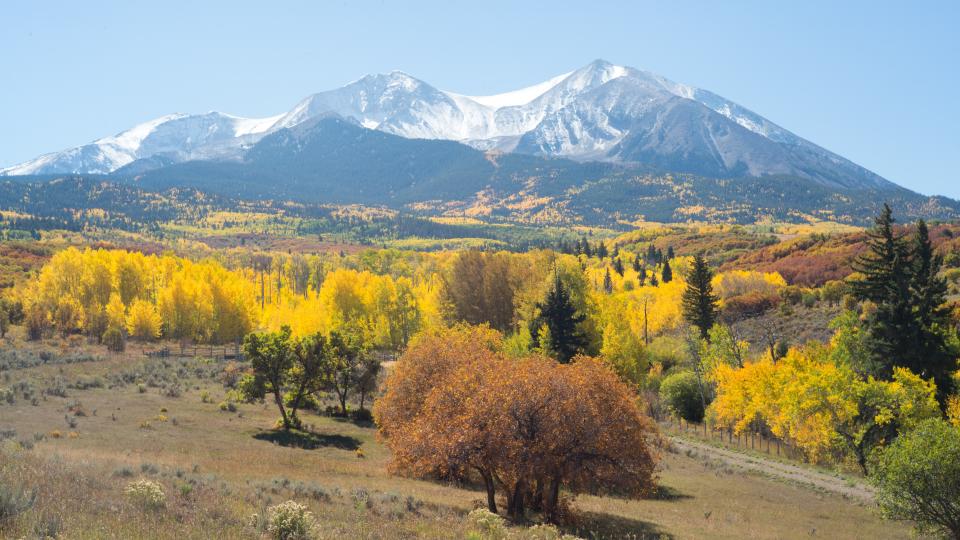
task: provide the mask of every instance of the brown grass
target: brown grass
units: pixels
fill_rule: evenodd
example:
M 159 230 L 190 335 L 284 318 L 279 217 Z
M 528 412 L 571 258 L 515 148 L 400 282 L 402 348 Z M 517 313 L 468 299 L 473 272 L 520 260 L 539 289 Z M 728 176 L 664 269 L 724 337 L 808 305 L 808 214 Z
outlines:
M 394 477 L 386 473 L 388 450 L 376 440 L 375 429 L 308 413 L 302 417 L 311 426 L 313 444 L 285 446 L 269 430 L 278 415 L 272 405 L 240 405 L 236 414 L 218 410 L 226 390 L 213 379 L 195 377 L 193 367 L 210 365 L 197 359 L 180 381 L 184 392 L 177 398 L 164 397 L 162 387 L 149 387 L 141 394 L 134 383 L 115 388 L 69 389 L 66 397 L 47 396 L 35 405 L 20 398 L 12 405 L 0 404 L 0 430 L 16 429 L 15 439 L 27 442 L 57 430 L 65 435 L 56 439 L 47 435 L 30 450 L 12 451 L 13 443 L 5 442 L 0 469 L 0 485 L 37 491 L 34 507 L 0 527 L 0 537 L 31 537 L 38 525 L 58 522 L 63 538 L 256 538 L 258 533 L 248 526 L 250 515 L 289 498 L 308 505 L 321 522 L 322 538 L 463 538 L 468 531 L 464 515 L 482 499 L 480 491 L 437 483 Z M 653 500 L 635 501 L 585 495 L 574 502 L 579 520 L 573 531 L 585 537 L 632 538 L 798 538 L 813 535 L 831 538 L 896 538 L 906 536 L 906 528 L 879 521 L 872 509 L 836 496 L 718 465 L 699 457 L 663 452 L 660 496 Z M 151 360 L 120 357 L 78 364 L 50 365 L 4 373 L 0 388 L 28 379 L 40 389 L 57 376 L 66 381 L 146 369 Z M 142 476 L 161 482 L 168 499 L 167 508 L 153 512 L 136 508 L 122 495 L 125 484 Z M 64 420 L 79 399 L 84 412 L 73 429 Z M 213 403 L 202 403 L 200 393 L 208 391 Z M 180 365 L 171 361 L 169 370 L 176 372 Z M 139 428 L 147 420 L 151 428 Z

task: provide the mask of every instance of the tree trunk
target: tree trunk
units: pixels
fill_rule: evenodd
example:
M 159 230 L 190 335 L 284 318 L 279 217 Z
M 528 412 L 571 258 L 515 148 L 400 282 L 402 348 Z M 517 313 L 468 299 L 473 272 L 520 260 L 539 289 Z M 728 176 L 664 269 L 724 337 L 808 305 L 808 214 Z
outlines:
M 556 476 L 551 479 L 545 512 L 547 521 L 553 523 L 557 523 L 559 519 L 558 511 L 559 491 L 561 482 L 559 476 Z
M 497 513 L 497 507 L 495 497 L 495 485 L 492 477 L 489 472 L 479 468 L 478 469 L 484 481 L 487 497 L 487 506 L 489 511 L 493 513 Z
M 283 424 L 283 429 L 288 432 L 291 426 L 289 418 L 287 414 L 286 409 L 283 403 L 282 395 L 278 390 L 274 390 L 275 400 L 277 404 L 280 411 Z

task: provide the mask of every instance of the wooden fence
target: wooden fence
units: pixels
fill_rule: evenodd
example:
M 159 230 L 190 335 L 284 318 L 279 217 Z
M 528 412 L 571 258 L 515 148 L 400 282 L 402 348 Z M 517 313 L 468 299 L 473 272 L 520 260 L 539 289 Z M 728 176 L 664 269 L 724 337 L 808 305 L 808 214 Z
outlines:
M 733 449 L 745 449 L 794 460 L 803 460 L 803 455 L 794 445 L 776 438 L 759 432 L 747 431 L 736 433 L 732 430 L 716 426 L 712 426 L 707 423 L 696 423 L 669 417 L 660 423 L 661 429 L 666 433 L 677 433 L 686 436 L 695 436 L 696 438 Z

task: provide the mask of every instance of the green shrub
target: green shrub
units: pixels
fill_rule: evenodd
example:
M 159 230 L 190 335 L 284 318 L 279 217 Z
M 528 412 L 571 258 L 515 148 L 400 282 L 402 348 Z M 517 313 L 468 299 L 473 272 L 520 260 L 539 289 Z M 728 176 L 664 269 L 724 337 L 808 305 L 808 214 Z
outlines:
M 16 488 L 10 485 L 0 484 L 0 525 L 11 520 L 21 513 L 31 508 L 35 502 L 36 494 L 32 492 L 27 492 L 20 488 Z
M 922 423 L 914 430 L 902 435 L 887 449 L 881 453 L 873 470 L 871 480 L 877 488 L 876 500 L 883 516 L 890 519 L 913 521 L 921 535 L 936 535 L 953 538 L 960 538 L 960 430 L 939 419 L 932 419 Z
M 691 422 L 701 422 L 704 417 L 704 405 L 696 375 L 691 371 L 680 371 L 664 377 L 660 385 L 660 397 L 666 406 L 673 414 Z

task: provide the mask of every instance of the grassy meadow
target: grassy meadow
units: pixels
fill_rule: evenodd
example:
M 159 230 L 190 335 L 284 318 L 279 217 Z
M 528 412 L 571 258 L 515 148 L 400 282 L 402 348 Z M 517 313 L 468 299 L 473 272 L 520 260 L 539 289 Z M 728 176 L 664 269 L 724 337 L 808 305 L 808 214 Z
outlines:
M 484 497 L 478 486 L 455 486 L 388 475 L 389 452 L 377 439 L 375 427 L 311 413 L 303 414 L 308 431 L 286 436 L 272 429 L 277 415 L 273 404 L 229 404 L 224 402 L 230 362 L 197 358 L 148 358 L 133 347 L 121 354 L 110 354 L 100 347 L 54 340 L 26 345 L 16 331 L 2 342 L 3 355 L 21 359 L 0 375 L 4 384 L 18 393 L 0 406 L 0 426 L 4 438 L 0 480 L 3 491 L 35 499 L 29 509 L 1 525 L 4 538 L 32 538 L 44 535 L 66 538 L 259 538 L 264 532 L 252 524 L 251 516 L 278 502 L 294 500 L 307 505 L 319 520 L 321 538 L 479 538 L 465 517 Z M 909 535 L 903 526 L 880 521 L 870 504 L 730 466 L 697 452 L 681 452 L 666 441 L 661 445 L 658 494 L 644 501 L 581 495 L 574 503 L 577 517 L 567 532 L 586 538 L 901 538 Z M 123 494 L 127 484 L 142 477 L 159 482 L 167 498 L 164 508 L 151 510 L 136 506 Z M 521 538 L 528 533 L 523 526 L 510 526 L 510 533 Z M 30 358 L 47 358 L 33 367 Z

